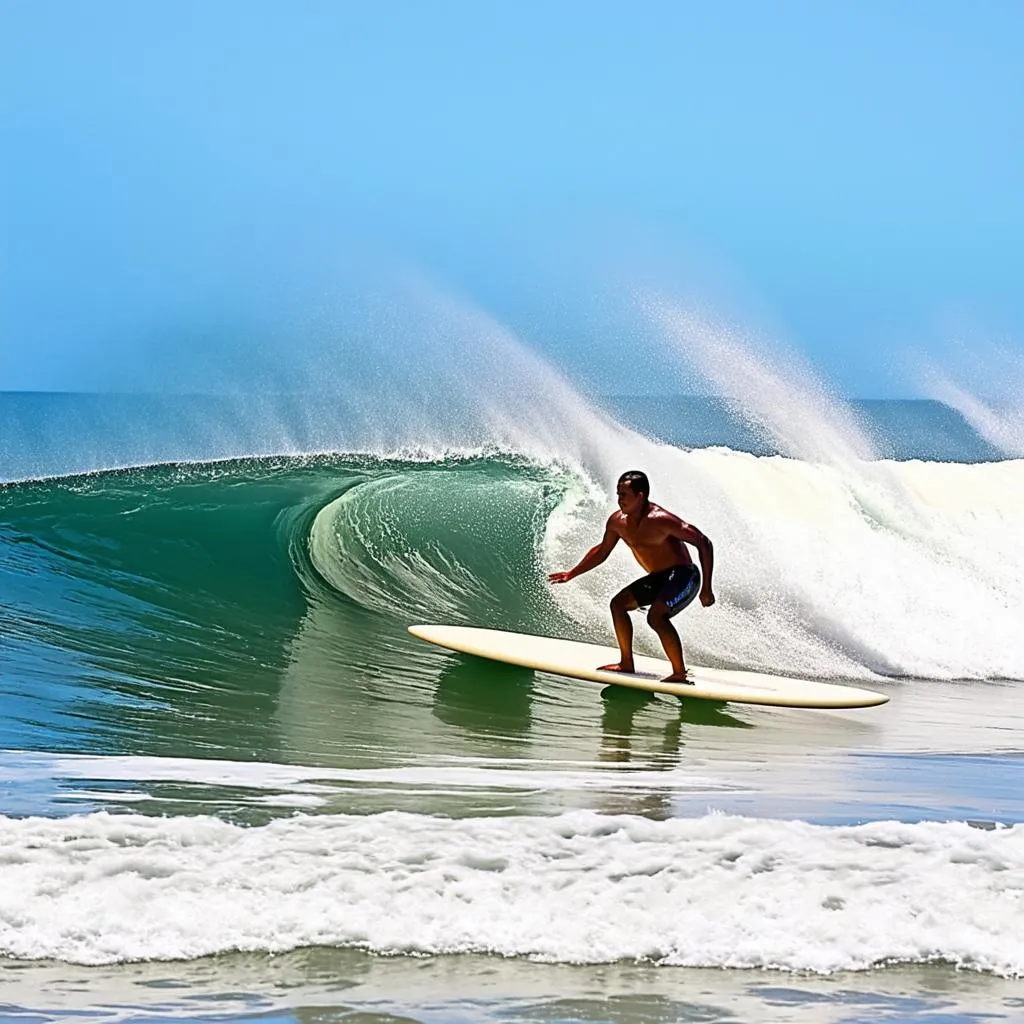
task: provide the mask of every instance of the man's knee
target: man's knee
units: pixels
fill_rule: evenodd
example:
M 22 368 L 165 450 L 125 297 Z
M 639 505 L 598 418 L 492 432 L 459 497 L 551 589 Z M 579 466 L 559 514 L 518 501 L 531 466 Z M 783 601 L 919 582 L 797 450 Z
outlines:
M 614 596 L 610 602 L 610 609 L 613 614 L 623 614 L 631 610 L 637 606 L 631 594 L 628 590 L 623 590 Z
M 669 626 L 670 615 L 666 608 L 655 605 L 649 611 L 647 615 L 647 621 L 650 627 L 658 632 Z

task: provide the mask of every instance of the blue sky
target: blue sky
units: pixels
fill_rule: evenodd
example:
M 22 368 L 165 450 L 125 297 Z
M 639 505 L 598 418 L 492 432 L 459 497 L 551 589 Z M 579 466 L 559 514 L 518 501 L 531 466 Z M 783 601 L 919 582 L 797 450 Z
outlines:
M 898 353 L 940 353 L 965 329 L 1021 352 L 1024 326 L 1019 243 L 1024 236 L 1024 5 L 1015 2 L 699 3 L 419 3 L 267 2 L 234 0 L 62 3 L 45 0 L 0 0 L 2 251 L 0 388 L 90 388 L 118 382 L 117 365 L 133 363 L 134 383 L 159 387 L 159 373 L 146 380 L 146 351 L 223 344 L 242 372 L 247 344 L 295 344 L 295 325 L 381 286 L 376 267 L 410 267 L 484 308 L 577 377 L 604 391 L 652 387 L 649 365 L 631 373 L 613 353 L 631 329 L 623 298 L 638 286 L 697 296 L 779 334 L 807 355 L 840 390 L 854 396 L 915 394 Z

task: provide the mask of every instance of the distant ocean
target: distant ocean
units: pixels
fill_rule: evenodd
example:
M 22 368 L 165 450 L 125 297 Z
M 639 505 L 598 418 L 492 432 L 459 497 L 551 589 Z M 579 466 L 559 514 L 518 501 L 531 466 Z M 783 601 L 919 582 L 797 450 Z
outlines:
M 655 396 L 563 400 L 549 391 L 462 424 L 430 417 L 430 397 L 354 419 L 327 395 L 195 396 L 0 393 L 0 1021 L 273 1020 L 292 1021 L 1024 1021 L 1024 462 L 950 407 L 933 401 L 842 402 L 842 431 L 807 414 L 783 423 L 710 398 Z M 611 642 L 607 598 L 640 572 L 625 552 L 567 586 L 549 588 L 546 572 L 571 566 L 600 535 L 619 471 L 647 471 L 654 497 L 715 540 L 717 605 L 689 608 L 678 620 L 690 662 L 865 684 L 891 696 L 883 708 L 838 712 L 780 710 L 643 697 L 448 654 L 409 637 L 406 626 L 419 620 L 464 623 Z M 811 452 L 786 439 L 826 439 Z M 641 622 L 638 646 L 658 649 Z

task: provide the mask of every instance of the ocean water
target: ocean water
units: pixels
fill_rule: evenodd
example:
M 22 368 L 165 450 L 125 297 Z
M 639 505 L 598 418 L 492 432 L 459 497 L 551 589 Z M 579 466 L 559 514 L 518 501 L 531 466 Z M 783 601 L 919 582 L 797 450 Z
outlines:
M 519 402 L 440 423 L 420 408 L 392 431 L 318 396 L 0 395 L 0 1019 L 23 1021 L 248 1020 L 315 1021 L 1024 1021 L 1024 461 L 962 413 L 938 402 L 749 403 L 674 396 L 585 399 L 545 379 L 527 416 Z M 835 713 L 720 705 L 625 693 L 442 652 L 407 635 L 413 621 L 465 623 L 611 642 L 607 598 L 639 571 L 620 550 L 598 571 L 554 589 L 545 574 L 572 565 L 600 535 L 619 471 L 645 468 L 656 499 L 704 529 L 716 543 L 716 606 L 688 609 L 678 620 L 690 661 L 867 685 L 891 697 L 884 707 Z M 655 652 L 655 639 L 639 625 L 637 646 Z

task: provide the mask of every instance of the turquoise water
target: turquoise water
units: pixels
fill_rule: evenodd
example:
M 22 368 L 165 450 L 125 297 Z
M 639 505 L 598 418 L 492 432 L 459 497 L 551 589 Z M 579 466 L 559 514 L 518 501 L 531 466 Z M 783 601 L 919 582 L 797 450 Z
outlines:
M 457 427 L 418 445 L 377 443 L 313 402 L 127 396 L 3 395 L 0 506 L 0 815 L 0 1017 L 23 1020 L 256 1017 L 387 1020 L 711 1020 L 1022 1019 L 1024 824 L 1020 809 L 1024 474 L 1022 466 L 939 403 L 858 403 L 848 411 L 871 454 L 799 458 L 786 430 L 705 398 L 606 399 L 526 423 L 511 417 L 490 445 Z M 789 711 L 645 698 L 448 654 L 410 638 L 406 625 L 433 619 L 609 641 L 607 597 L 638 572 L 625 554 L 566 588 L 548 588 L 546 572 L 572 564 L 600 534 L 618 471 L 637 466 L 650 472 L 655 496 L 716 540 L 718 605 L 688 610 L 679 622 L 691 661 L 867 684 L 890 695 L 888 706 L 856 712 Z

